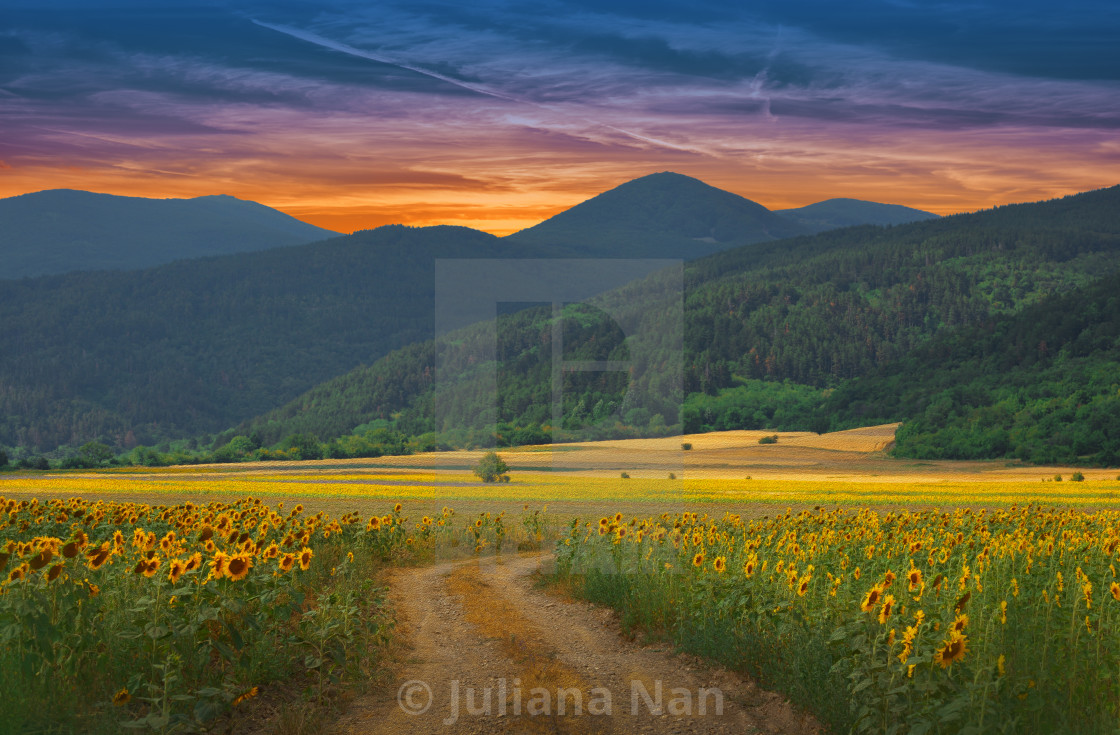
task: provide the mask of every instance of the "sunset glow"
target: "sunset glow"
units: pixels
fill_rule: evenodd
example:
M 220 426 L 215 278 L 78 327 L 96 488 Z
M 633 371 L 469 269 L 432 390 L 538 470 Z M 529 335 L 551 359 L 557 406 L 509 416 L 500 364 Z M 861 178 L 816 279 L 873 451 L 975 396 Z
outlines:
M 37 3 L 6 13 L 0 33 L 0 197 L 59 187 L 147 197 L 187 197 L 222 193 L 260 202 L 322 227 L 347 232 L 391 223 L 468 225 L 501 235 L 527 227 L 606 189 L 654 171 L 675 170 L 779 210 L 840 196 L 900 204 L 945 214 L 1069 194 L 1120 182 L 1120 52 L 1116 51 L 1120 14 L 1110 3 L 1076 2 L 1055 10 L 1038 2 L 1017 6 L 1015 25 L 1005 23 L 1003 3 L 909 7 L 886 1 L 841 8 L 836 3 L 794 2 L 735 13 L 715 4 L 632 6 L 565 1 L 522 6 L 501 4 L 381 3 L 374 7 L 336 0 L 323 4 L 233 2 L 162 11 L 145 4 Z

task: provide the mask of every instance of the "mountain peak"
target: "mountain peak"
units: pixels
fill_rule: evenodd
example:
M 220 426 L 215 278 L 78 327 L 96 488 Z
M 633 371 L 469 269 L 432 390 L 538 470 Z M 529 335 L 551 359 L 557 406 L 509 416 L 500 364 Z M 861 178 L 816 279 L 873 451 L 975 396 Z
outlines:
M 760 204 L 679 173 L 665 171 L 637 178 L 600 194 L 535 226 L 509 236 L 512 240 L 551 248 L 559 254 L 593 256 L 609 251 L 617 257 L 645 257 L 694 258 L 734 246 L 803 234 L 804 228 L 772 213 Z
M 9 279 L 82 270 L 133 270 L 181 259 L 252 251 L 306 243 L 335 237 L 338 233 L 319 228 L 258 203 L 223 194 L 188 199 L 161 199 L 125 196 L 57 188 L 0 200 L 0 231 L 5 232 L 0 247 L 0 277 Z
M 890 225 L 898 225 L 930 219 L 936 219 L 939 215 L 900 205 L 886 204 L 850 198 L 833 198 L 799 208 L 782 210 L 776 210 L 775 213 L 801 225 L 814 233 L 832 229 L 857 225 L 870 224 L 883 226 Z

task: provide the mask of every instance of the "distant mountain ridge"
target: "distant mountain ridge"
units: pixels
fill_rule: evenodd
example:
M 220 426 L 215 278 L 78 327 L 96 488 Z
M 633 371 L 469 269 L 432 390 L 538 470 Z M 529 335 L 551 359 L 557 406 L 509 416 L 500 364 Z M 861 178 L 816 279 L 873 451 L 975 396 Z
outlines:
M 694 178 L 671 172 L 659 172 L 630 181 L 596 196 L 532 227 L 507 236 L 508 240 L 543 247 L 558 253 L 592 257 L 608 251 L 615 257 L 692 259 L 732 247 L 811 233 L 810 229 L 770 211 L 763 206 L 743 197 L 711 186 Z
M 190 199 L 147 199 L 64 189 L 32 193 L 0 200 L 0 280 L 88 270 L 136 270 L 178 260 L 255 251 L 308 243 L 338 236 L 336 232 L 320 228 L 260 204 L 225 195 L 207 196 Z
M 1045 202 L 1015 205 L 893 227 L 851 227 L 811 236 L 740 247 L 690 262 L 685 269 L 684 404 L 681 419 L 685 431 L 778 428 L 813 431 L 924 418 L 922 442 L 929 431 L 930 393 L 972 381 L 987 401 L 1001 381 L 1018 366 L 1020 381 L 1040 378 L 1042 394 L 1058 385 L 1070 396 L 1046 421 L 1054 432 L 1051 455 L 1037 453 L 1047 436 L 1018 443 L 1026 458 L 1095 454 L 1100 462 L 1120 451 L 1120 414 L 1104 415 L 1117 404 L 1113 365 L 1120 359 L 1120 342 L 1100 338 L 1116 334 L 1116 287 L 1120 265 L 1120 190 L 1119 186 Z M 432 429 L 433 342 L 415 344 L 319 385 L 289 403 L 230 430 L 226 436 L 255 434 L 268 445 L 296 431 L 328 440 L 379 420 L 416 436 Z M 499 322 L 499 436 L 539 441 L 550 414 L 551 387 L 550 310 L 522 311 Z M 633 427 L 635 396 L 616 386 L 567 384 L 564 414 L 605 422 L 604 439 L 619 420 Z M 1054 357 L 1067 342 L 1105 379 L 1093 386 L 1056 378 L 1063 364 L 1057 359 L 1048 374 L 1022 361 L 1049 348 Z M 971 456 L 944 445 L 921 451 L 968 457 L 999 456 L 1014 444 L 976 442 Z M 989 344 L 993 325 L 1023 324 L 1030 328 L 1012 340 L 1015 350 Z M 631 318 L 658 317 L 639 300 L 623 299 Z M 970 361 L 962 369 L 935 346 L 951 344 Z M 1068 433 L 1053 429 L 1092 401 Z M 967 406 L 974 396 L 973 390 L 953 392 L 952 399 Z M 462 415 L 483 415 L 482 405 L 464 406 Z M 469 328 L 451 337 L 453 343 L 471 339 Z M 998 364 L 981 364 L 984 355 L 1007 359 Z M 613 347 L 591 329 L 594 345 Z M 951 430 L 964 437 L 957 413 Z M 580 348 L 565 336 L 565 350 Z
M 419 228 L 393 225 L 303 245 L 182 261 L 137 271 L 72 273 L 0 282 L 0 323 L 4 324 L 5 349 L 0 351 L 0 444 L 47 450 L 96 438 L 123 447 L 222 431 L 287 404 L 316 386 L 403 347 L 432 338 L 435 260 L 442 258 L 691 257 L 711 239 L 724 251 L 692 262 L 685 271 L 691 322 L 686 337 L 686 391 L 721 391 L 737 376 L 781 378 L 817 385 L 862 374 L 926 339 L 940 325 L 977 324 L 995 309 L 1014 310 L 1045 291 L 1074 285 L 1114 265 L 1116 189 L 1081 195 L 1045 205 L 1020 205 L 886 229 L 868 226 L 733 247 L 731 237 L 749 238 L 748 222 L 773 223 L 774 214 L 759 205 L 684 176 L 657 173 L 598 196 L 573 220 L 590 236 L 536 243 L 455 226 Z M 386 406 L 415 396 L 417 360 L 393 358 L 391 372 L 382 363 L 369 379 L 385 381 Z M 645 188 L 656 193 L 658 203 L 630 212 L 620 204 Z M 595 230 L 622 232 L 624 222 L 634 223 L 630 239 L 594 238 Z M 537 234 L 555 233 L 570 211 L 541 224 Z M 699 216 L 673 206 L 673 202 L 692 202 Z M 874 247 L 876 264 L 868 264 L 862 254 Z M 1015 246 L 1024 257 L 1011 260 Z
M 905 224 L 930 219 L 937 219 L 939 215 L 900 205 L 886 204 L 848 198 L 833 198 L 795 209 L 774 210 L 775 214 L 790 220 L 815 233 L 845 227 L 868 224 L 890 226 Z

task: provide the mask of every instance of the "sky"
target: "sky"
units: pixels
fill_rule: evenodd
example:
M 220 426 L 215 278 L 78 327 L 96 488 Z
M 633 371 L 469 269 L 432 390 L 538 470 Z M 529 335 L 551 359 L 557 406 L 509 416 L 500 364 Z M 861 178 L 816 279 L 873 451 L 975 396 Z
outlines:
M 403 0 L 155 3 L 0 0 L 0 198 L 58 187 L 159 198 L 227 194 L 260 202 L 322 227 L 347 232 L 393 223 L 466 225 L 499 234 L 520 230 L 628 180 L 666 169 L 690 175 L 775 209 L 801 206 L 832 197 L 855 197 L 947 214 L 1059 196 L 1120 183 L 1120 8 L 1116 0 L 1020 1 L 1016 2 L 915 0 L 634 1 L 542 0 L 523 2 Z

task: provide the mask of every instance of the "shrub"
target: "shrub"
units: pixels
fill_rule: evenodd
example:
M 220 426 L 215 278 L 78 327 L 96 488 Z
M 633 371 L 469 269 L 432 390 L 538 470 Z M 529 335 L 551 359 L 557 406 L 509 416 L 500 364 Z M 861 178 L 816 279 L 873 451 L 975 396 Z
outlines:
M 687 442 L 681 444 L 681 449 L 687 451 L 692 449 L 692 444 Z
M 508 482 L 509 478 L 507 474 L 510 468 L 494 451 L 489 451 L 480 459 L 473 471 L 483 482 Z
M 1054 481 L 1062 481 L 1063 478 L 1062 478 L 1061 474 L 1057 474 L 1053 477 Z
M 1071 475 L 1070 480 L 1074 482 L 1083 482 L 1085 478 L 1083 474 L 1079 470 Z
M 630 477 L 631 476 L 625 471 L 621 473 L 621 478 L 625 479 L 629 479 Z
M 772 435 L 761 437 L 758 441 L 759 444 L 776 444 L 778 441 L 778 436 L 776 435 Z

